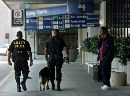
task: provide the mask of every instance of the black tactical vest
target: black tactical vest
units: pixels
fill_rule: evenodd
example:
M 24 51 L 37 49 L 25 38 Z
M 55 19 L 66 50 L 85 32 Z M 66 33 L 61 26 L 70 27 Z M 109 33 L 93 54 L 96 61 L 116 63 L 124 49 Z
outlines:
M 20 56 L 24 56 L 22 57 L 28 59 L 28 54 L 26 48 L 26 41 L 24 39 L 20 40 L 18 40 L 18 39 L 13 42 L 14 47 L 13 54 L 15 57 Z
M 48 43 L 48 53 L 50 57 L 51 58 L 55 59 L 59 58 L 63 58 L 63 53 L 62 55 L 63 47 L 64 47 L 62 43 L 63 43 L 63 40 L 60 38 L 49 38 Z

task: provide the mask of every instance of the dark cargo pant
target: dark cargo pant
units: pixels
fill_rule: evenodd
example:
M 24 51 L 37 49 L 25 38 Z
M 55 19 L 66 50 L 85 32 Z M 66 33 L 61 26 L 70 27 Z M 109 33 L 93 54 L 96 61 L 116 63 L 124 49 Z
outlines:
M 29 72 L 29 68 L 27 60 L 26 59 L 25 60 L 23 56 L 19 56 L 17 57 L 16 58 L 16 59 L 14 63 L 15 77 L 16 82 L 20 82 L 20 81 L 21 71 L 23 75 L 23 81 L 26 82 Z
M 102 80 L 103 84 L 109 86 L 110 88 L 111 85 L 110 84 L 111 70 L 111 64 L 112 60 L 108 60 L 104 59 L 101 61 L 101 68 Z
M 55 80 L 55 67 L 56 69 L 56 78 L 57 82 L 59 82 L 60 83 L 62 79 L 61 80 L 62 76 L 61 70 L 63 63 L 63 59 L 59 59 L 57 60 L 51 59 L 53 60 L 49 60 L 48 65 L 48 66 L 50 70 L 50 80 L 53 81 Z

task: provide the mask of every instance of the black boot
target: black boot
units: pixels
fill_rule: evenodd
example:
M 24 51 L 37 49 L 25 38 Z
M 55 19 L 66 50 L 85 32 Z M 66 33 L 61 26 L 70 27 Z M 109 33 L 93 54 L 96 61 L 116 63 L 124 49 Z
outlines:
M 54 80 L 51 81 L 52 86 L 52 90 L 55 90 L 55 87 Z
M 20 77 L 16 71 L 15 72 L 15 78 L 17 85 L 17 92 L 21 92 L 20 79 Z
M 17 82 L 17 92 L 21 92 L 20 82 Z
M 58 91 L 62 91 L 60 87 L 60 82 L 57 82 L 57 89 Z
M 21 82 L 22 88 L 24 91 L 27 91 L 26 85 L 24 81 Z

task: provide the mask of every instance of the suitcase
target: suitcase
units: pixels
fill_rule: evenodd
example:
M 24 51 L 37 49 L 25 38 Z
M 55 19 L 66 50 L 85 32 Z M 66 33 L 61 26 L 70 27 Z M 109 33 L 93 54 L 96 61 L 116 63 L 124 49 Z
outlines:
M 99 65 L 95 64 L 97 65 L 93 65 L 93 80 L 100 82 L 101 80 L 101 74 L 100 65 Z

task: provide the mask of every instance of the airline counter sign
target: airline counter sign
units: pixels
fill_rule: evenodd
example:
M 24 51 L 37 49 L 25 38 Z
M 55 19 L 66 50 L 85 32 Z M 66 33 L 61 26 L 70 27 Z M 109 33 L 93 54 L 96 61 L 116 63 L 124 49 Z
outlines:
M 12 26 L 23 26 L 23 22 L 24 24 L 23 19 L 23 10 L 12 10 Z

